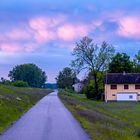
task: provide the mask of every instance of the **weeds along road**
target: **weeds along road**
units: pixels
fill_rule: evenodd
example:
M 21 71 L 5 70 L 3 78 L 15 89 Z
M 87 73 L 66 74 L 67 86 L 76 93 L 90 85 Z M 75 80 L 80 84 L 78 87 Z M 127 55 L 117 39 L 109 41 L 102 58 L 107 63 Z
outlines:
M 41 100 L 33 107 L 22 117 L 1 136 L 0 135 L 0 140 L 89 140 L 89 137 L 81 127 L 78 122 L 74 119 L 70 112 L 68 111 L 60 100 L 57 95 L 57 92 L 53 92 Z

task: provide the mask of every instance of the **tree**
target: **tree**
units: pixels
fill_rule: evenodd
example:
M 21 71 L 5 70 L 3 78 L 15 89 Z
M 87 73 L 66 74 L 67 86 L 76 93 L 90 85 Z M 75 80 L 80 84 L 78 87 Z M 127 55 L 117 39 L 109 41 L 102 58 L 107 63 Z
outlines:
M 6 85 L 11 85 L 12 84 L 10 80 L 4 79 L 6 78 L 1 77 L 0 81 L 1 79 L 0 83 Z
M 128 73 L 133 72 L 133 62 L 131 62 L 130 57 L 131 56 L 129 56 L 125 53 L 117 53 L 113 58 L 110 64 L 109 65 L 109 72 L 112 73 L 120 73 L 127 72 Z
M 85 85 L 84 89 L 84 93 L 88 99 L 94 99 L 96 97 L 95 92 L 95 88 L 94 84 L 95 86 L 95 81 L 94 80 L 90 80 L 88 84 L 86 85 Z
M 9 75 L 8 75 L 13 82 L 21 80 L 22 81 L 27 82 L 29 86 L 33 87 L 37 87 L 39 88 L 43 86 L 45 84 L 47 77 L 44 71 L 42 71 L 39 67 L 34 64 L 24 64 L 22 65 L 18 65 L 13 68 L 9 73 Z
M 60 70 L 59 74 L 56 79 L 58 87 L 61 88 L 70 88 L 71 89 L 73 84 L 74 84 L 77 79 L 76 76 L 75 72 L 71 69 L 71 68 L 68 67 L 64 68 L 61 72 Z
M 113 46 L 108 44 L 105 42 L 103 42 L 100 46 L 96 44 L 94 44 L 92 39 L 88 37 L 84 37 L 79 43 L 76 43 L 76 47 L 74 49 L 72 54 L 75 58 L 72 62 L 72 66 L 77 72 L 78 74 L 81 70 L 86 69 L 90 71 L 88 72 L 92 72 L 94 78 L 95 84 L 95 91 L 96 99 L 100 99 L 101 95 L 101 93 L 99 93 L 98 76 L 97 78 L 98 72 L 100 72 L 104 71 L 108 68 L 108 64 L 110 63 L 112 57 L 113 57 L 115 50 Z
M 138 72 L 139 74 L 140 70 L 140 50 L 139 50 L 137 55 L 135 55 L 134 60 L 134 72 Z

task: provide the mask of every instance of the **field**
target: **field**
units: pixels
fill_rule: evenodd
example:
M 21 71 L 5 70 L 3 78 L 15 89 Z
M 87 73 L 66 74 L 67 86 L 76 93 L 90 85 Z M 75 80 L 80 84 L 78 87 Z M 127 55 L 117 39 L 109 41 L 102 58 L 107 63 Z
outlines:
M 9 126 L 15 121 L 23 115 L 23 113 L 24 113 L 38 101 L 43 97 L 47 95 L 47 94 L 51 92 L 51 90 L 40 89 L 26 88 L 19 88 L 6 86 L 0 85 L 0 133 L 1 133 Z
M 68 92 L 69 91 L 60 90 L 59 92 L 59 96 L 65 105 L 72 113 L 79 122 L 80 122 L 82 126 L 87 132 L 93 140 L 140 140 L 140 102 L 111 102 L 107 103 L 99 101 L 88 100 L 84 95 L 76 94 Z

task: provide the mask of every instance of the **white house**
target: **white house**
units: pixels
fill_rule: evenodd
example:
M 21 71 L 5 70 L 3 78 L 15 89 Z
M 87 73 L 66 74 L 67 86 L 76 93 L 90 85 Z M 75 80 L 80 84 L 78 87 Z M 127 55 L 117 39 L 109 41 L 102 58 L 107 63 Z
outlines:
M 81 83 L 77 83 L 72 86 L 74 89 L 74 91 L 79 92 L 81 92 L 83 90 L 84 86 L 85 85 Z

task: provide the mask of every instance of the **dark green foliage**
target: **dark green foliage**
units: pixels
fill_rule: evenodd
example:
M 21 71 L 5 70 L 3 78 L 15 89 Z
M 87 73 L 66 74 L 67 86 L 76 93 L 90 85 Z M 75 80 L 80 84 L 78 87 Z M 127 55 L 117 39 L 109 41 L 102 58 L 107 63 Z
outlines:
M 95 85 L 94 87 L 95 84 L 93 80 L 91 80 L 89 84 L 86 85 L 84 89 L 84 93 L 88 99 L 94 99 L 95 97 Z
M 44 88 L 53 89 L 57 89 L 58 87 L 56 83 L 48 83 L 46 84 L 45 84 Z
M 134 72 L 139 73 L 140 73 L 140 49 L 137 55 L 135 55 L 134 62 Z
M 109 72 L 112 73 L 121 73 L 125 72 L 130 73 L 134 71 L 133 67 L 134 66 L 132 61 L 131 63 L 130 57 L 131 56 L 129 56 L 125 53 L 117 53 L 113 58 L 111 63 L 109 65 Z
M 21 65 L 18 65 L 12 69 L 9 73 L 9 75 L 8 75 L 13 82 L 18 81 L 16 80 L 21 80 L 28 83 L 29 86 L 34 87 L 41 87 L 45 84 L 47 77 L 44 71 L 42 71 L 39 67 L 34 64 L 25 64 Z
M 75 82 L 77 80 L 75 72 L 70 68 L 67 67 L 65 68 L 61 71 L 60 70 L 59 74 L 56 79 L 58 87 L 60 88 L 64 88 L 62 89 L 67 88 L 72 88 L 72 86 Z
M 13 83 L 14 86 L 19 87 L 28 87 L 28 83 L 20 80 L 16 81 Z

